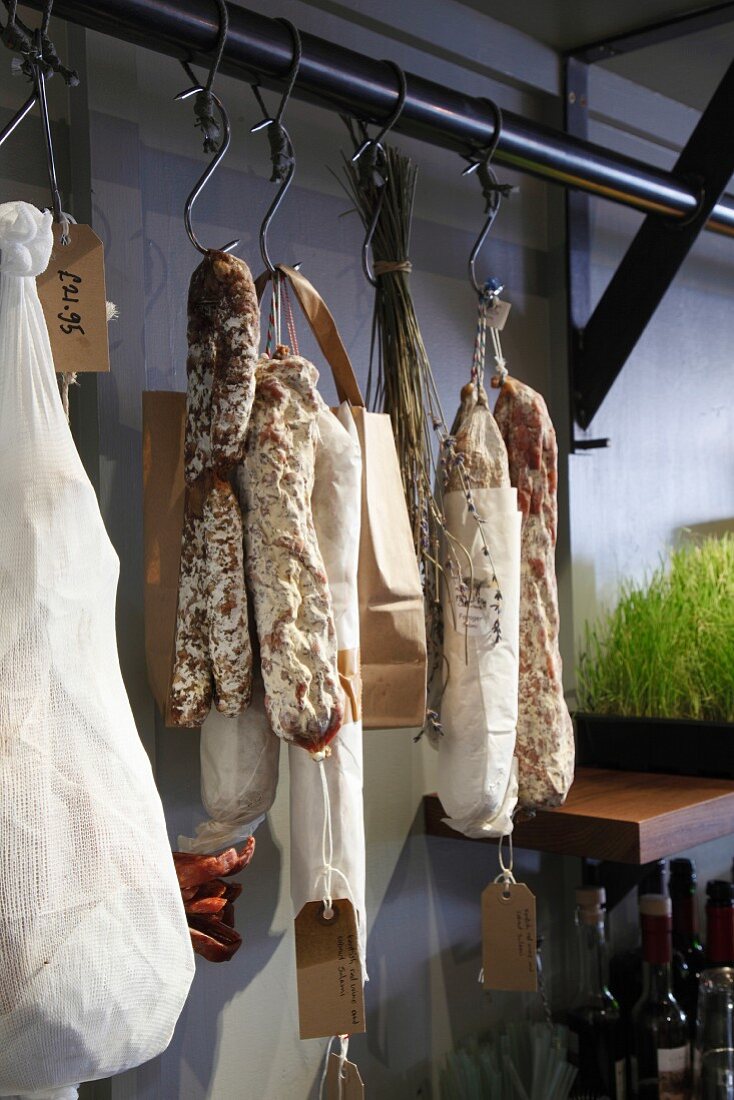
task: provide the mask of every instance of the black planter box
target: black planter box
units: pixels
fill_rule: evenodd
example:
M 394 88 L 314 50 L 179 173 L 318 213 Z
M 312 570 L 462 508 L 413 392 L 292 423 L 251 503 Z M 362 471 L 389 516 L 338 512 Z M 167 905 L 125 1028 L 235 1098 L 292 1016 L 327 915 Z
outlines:
M 668 773 L 734 779 L 734 724 L 678 719 L 601 716 L 577 713 L 575 717 L 577 736 L 577 763 L 581 765 L 630 771 Z

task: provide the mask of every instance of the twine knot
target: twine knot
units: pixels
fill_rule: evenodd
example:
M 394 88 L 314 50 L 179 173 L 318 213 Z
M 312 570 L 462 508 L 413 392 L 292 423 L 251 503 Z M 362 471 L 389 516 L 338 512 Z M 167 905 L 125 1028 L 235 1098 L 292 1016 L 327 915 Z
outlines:
M 401 271 L 409 275 L 412 271 L 412 264 L 410 260 L 406 259 L 401 261 L 375 261 L 373 265 L 374 275 L 379 276 L 389 274 L 395 274 Z
M 218 151 L 222 136 L 220 125 L 215 115 L 215 106 L 211 91 L 207 89 L 203 89 L 197 93 L 194 104 L 194 111 L 196 119 L 195 126 L 201 130 L 204 137 L 203 147 L 205 152 L 214 154 Z

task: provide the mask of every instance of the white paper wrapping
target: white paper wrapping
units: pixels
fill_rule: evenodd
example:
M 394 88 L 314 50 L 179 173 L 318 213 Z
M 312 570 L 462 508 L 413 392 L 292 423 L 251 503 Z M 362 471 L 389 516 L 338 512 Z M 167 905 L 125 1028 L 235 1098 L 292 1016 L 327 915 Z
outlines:
M 73 1095 L 77 1082 L 111 1076 L 156 1056 L 167 1046 L 194 973 L 193 953 L 161 807 L 147 756 L 139 739 L 121 675 L 115 634 L 115 604 L 119 565 L 62 410 L 47 331 L 34 279 L 47 266 L 52 246 L 51 217 L 23 202 L 0 205 L 0 660 L 0 1096 L 33 1094 L 47 1089 L 54 1100 Z
M 177 845 L 181 851 L 205 854 L 238 844 L 254 833 L 272 806 L 276 794 L 279 770 L 280 741 L 273 732 L 265 711 L 263 683 L 258 674 L 254 679 L 252 699 L 249 708 L 238 717 L 227 717 L 212 708 L 201 729 L 200 753 L 202 802 L 210 819 L 197 826 L 195 838 L 179 836 Z
M 514 755 L 518 706 L 520 554 L 521 518 L 515 488 L 472 489 L 473 504 L 484 521 L 484 530 L 491 553 L 491 561 L 484 555 L 481 534 L 461 492 L 446 493 L 444 503 L 448 529 L 471 554 L 475 582 L 483 581 L 482 594 L 491 604 L 495 590 L 491 585 L 493 561 L 502 596 L 500 616 L 501 638 L 497 643 L 490 629 L 494 618 L 489 608 L 473 615 L 469 634 L 452 615 L 451 592 L 443 585 L 444 655 L 448 663 L 448 678 L 441 705 L 442 736 L 438 737 L 439 765 L 438 793 L 450 826 L 470 837 L 501 836 L 512 831 L 512 814 L 517 803 L 517 767 Z M 463 577 L 469 583 L 468 568 Z
M 316 470 L 312 502 L 314 523 L 332 594 L 339 653 L 359 650 L 359 611 L 357 585 L 359 552 L 361 489 L 361 454 L 356 430 L 348 405 L 342 404 L 336 416 L 325 407 L 319 417 L 320 442 L 316 454 Z M 362 723 L 360 719 L 344 724 L 331 745 L 331 753 L 324 762 L 331 808 L 333 843 L 332 896 L 350 898 L 357 914 L 362 966 L 365 974 L 366 929 L 365 910 L 365 848 L 363 799 Z M 308 752 L 298 746 L 289 746 L 291 823 L 291 894 L 296 914 L 307 903 L 324 897 L 326 876 L 322 848 L 324 805 L 319 766 Z

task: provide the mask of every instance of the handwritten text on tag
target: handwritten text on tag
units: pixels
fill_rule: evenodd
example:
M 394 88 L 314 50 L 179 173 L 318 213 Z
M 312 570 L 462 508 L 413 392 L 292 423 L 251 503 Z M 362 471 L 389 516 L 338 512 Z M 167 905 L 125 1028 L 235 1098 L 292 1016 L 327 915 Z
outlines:
M 535 992 L 537 988 L 537 942 L 535 897 L 526 885 L 519 883 L 491 883 L 482 893 L 482 952 L 485 989 Z
M 333 901 L 333 917 L 326 919 L 322 902 L 310 902 L 303 907 L 295 919 L 295 932 L 300 1034 L 301 1039 L 360 1033 L 366 1031 L 362 971 L 359 957 L 357 927 L 353 906 L 347 898 Z
M 58 373 L 91 372 L 106 372 L 110 370 L 107 323 L 103 244 L 89 225 L 71 224 L 69 228 L 70 244 L 61 245 L 62 226 L 53 224 L 54 245 L 48 268 L 37 279 L 37 287 L 49 334 L 55 368 Z

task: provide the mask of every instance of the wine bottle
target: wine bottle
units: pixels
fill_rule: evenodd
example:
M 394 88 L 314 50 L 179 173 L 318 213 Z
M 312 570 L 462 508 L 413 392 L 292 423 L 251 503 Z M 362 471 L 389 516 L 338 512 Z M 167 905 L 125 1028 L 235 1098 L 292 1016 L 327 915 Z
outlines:
M 626 1064 L 624 1036 L 619 1005 L 608 987 L 608 952 L 605 925 L 606 894 L 603 887 L 587 887 L 576 890 L 576 921 L 578 952 L 579 984 L 578 991 L 568 1016 L 569 1038 L 569 1060 L 579 1069 L 571 1096 L 583 1096 L 595 1100 L 626 1100 Z
M 734 884 L 724 880 L 714 880 L 707 883 L 707 898 L 706 915 L 707 933 L 705 954 L 707 967 L 734 967 Z
M 632 1012 L 632 1041 L 631 1076 L 633 1097 L 637 1100 L 690 1100 L 690 1046 L 688 1022 L 685 1013 L 676 1000 L 672 990 L 672 907 L 670 898 L 660 895 L 645 895 L 640 898 L 644 983 L 642 997 Z
M 629 1028 L 631 1012 L 642 994 L 642 955 L 641 946 L 639 942 L 633 948 L 613 956 L 610 965 L 610 983 L 619 1002 L 625 1027 Z M 648 864 L 637 889 L 638 899 L 645 894 L 663 894 L 666 863 L 663 859 Z
M 699 977 L 705 963 L 703 946 L 699 934 L 696 901 L 696 876 L 692 860 L 677 858 L 670 861 L 669 891 L 672 905 L 673 979 L 673 993 L 688 1017 L 691 1039 L 695 1034 Z

